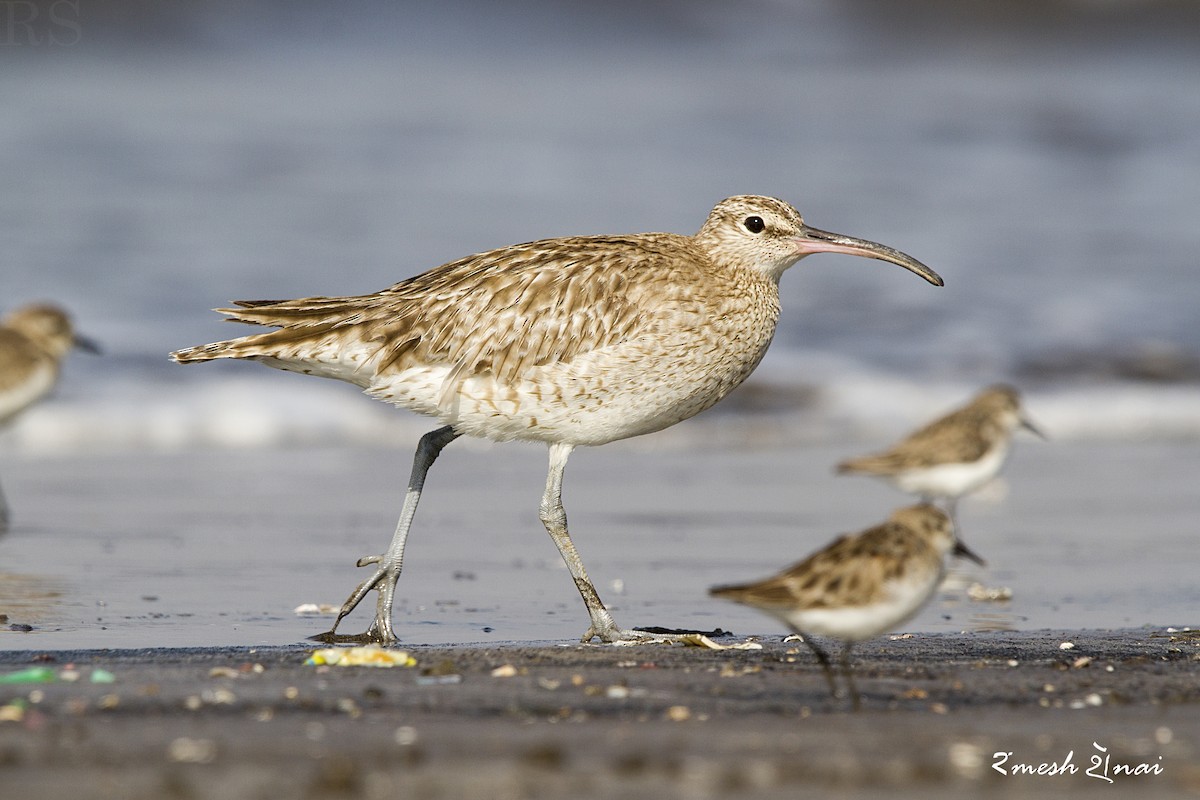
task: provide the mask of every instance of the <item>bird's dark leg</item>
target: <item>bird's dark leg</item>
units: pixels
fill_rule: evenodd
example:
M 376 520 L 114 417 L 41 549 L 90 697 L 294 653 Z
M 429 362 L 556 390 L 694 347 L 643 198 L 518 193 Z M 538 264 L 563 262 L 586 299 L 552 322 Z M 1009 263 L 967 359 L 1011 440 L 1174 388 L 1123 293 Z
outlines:
M 450 425 L 425 434 L 421 439 L 417 448 L 402 512 L 389 548 L 383 555 L 362 557 L 357 563 L 359 567 L 377 563 L 375 573 L 359 585 L 343 605 L 330 631 L 312 638 L 324 641 L 367 641 L 391 643 L 396 641 L 391 621 L 395 587 L 401 572 L 406 540 L 422 492 L 426 474 L 444 447 L 459 436 Z M 336 634 L 337 626 L 361 601 L 372 588 L 378 591 L 377 606 L 374 622 L 364 634 L 355 636 L 340 636 Z
M 810 635 L 796 629 L 792 630 L 808 645 L 818 660 L 824 672 L 830 691 L 832 697 L 837 698 L 837 693 L 835 679 L 830 659 L 823 649 L 819 647 Z
M 957 510 L 958 498 L 954 496 L 951 496 L 946 499 L 946 512 L 956 533 L 958 529 Z
M 0 531 L 7 529 L 9 520 L 9 509 L 5 498 L 2 489 L 0 489 Z
M 853 642 L 847 641 L 844 646 L 841 653 L 840 662 L 849 694 L 851 698 L 852 708 L 853 711 L 859 711 L 861 707 L 861 698 L 853 679 L 850 658 L 852 646 Z

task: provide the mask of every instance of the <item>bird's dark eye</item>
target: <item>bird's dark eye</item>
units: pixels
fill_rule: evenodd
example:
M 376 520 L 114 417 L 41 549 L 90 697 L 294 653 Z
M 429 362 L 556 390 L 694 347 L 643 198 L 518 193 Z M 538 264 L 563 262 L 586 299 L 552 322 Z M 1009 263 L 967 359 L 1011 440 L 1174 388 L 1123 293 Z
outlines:
M 756 215 L 747 217 L 743 222 L 745 229 L 750 232 L 756 234 L 761 233 L 765 228 L 765 224 L 762 218 Z

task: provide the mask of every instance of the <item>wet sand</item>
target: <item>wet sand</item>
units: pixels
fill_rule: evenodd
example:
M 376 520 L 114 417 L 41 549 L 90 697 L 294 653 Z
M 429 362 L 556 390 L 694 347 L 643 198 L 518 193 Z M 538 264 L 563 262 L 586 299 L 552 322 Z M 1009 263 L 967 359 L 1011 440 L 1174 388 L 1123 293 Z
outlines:
M 395 447 L 6 456 L 5 489 L 14 508 L 14 527 L 0 538 L 0 612 L 9 615 L 0 634 L 0 674 L 44 665 L 56 682 L 0 686 L 0 781 L 26 798 L 537 797 L 941 796 L 1087 794 L 1131 783 L 1150 796 L 1200 792 L 1200 650 L 1191 636 L 1166 631 L 1195 621 L 1193 442 L 1021 442 L 1008 469 L 1007 492 L 968 499 L 959 510 L 966 540 L 990 561 L 986 571 L 970 567 L 906 628 L 914 637 L 865 643 L 856 657 L 866 710 L 856 715 L 827 697 L 824 680 L 802 644 L 782 644 L 769 618 L 705 596 L 708 585 L 766 575 L 843 532 L 870 524 L 907 499 L 882 484 L 832 476 L 830 464 L 865 447 L 863 442 L 804 442 L 771 425 L 769 439 L 716 417 L 717 425 L 580 452 L 572 462 L 565 493 L 573 534 L 598 587 L 622 625 L 715 628 L 762 635 L 763 651 L 578 646 L 587 616 L 535 514 L 544 475 L 543 448 L 465 444 L 439 459 L 414 529 L 395 616 L 397 631 L 419 663 L 411 669 L 305 667 L 304 637 L 328 628 L 329 619 L 296 616 L 301 602 L 340 603 L 361 575 L 352 561 L 387 544 L 412 444 L 402 435 Z M 1004 775 L 990 768 L 999 751 L 1024 764 L 1060 764 L 1072 753 L 1073 775 Z M 1084 775 L 1094 755 L 1162 774 L 1114 777 L 1114 785 Z M 1008 603 L 971 602 L 964 587 L 972 582 L 1014 591 Z M 367 626 L 366 608 L 346 620 L 346 633 Z M 111 673 L 114 683 L 91 683 L 96 667 Z
M 353 561 L 385 548 L 395 523 L 416 435 L 399 426 L 392 446 L 44 454 L 4 453 L 1 476 L 13 511 L 13 528 L 0 537 L 0 612 L 33 630 L 19 637 L 0 630 L 0 649 L 53 649 L 288 645 L 327 628 L 330 620 L 297 617 L 293 610 L 304 603 L 340 605 L 363 575 Z M 829 542 L 835 535 L 873 525 L 909 498 L 874 480 L 832 475 L 832 464 L 876 442 L 811 442 L 791 438 L 786 425 L 713 415 L 646 438 L 580 451 L 571 458 L 564 494 L 572 535 L 597 588 L 621 625 L 772 632 L 771 621 L 757 612 L 707 596 L 708 586 L 766 576 Z M 1041 442 L 1028 437 L 1018 442 L 1002 487 L 965 499 L 958 510 L 964 540 L 989 562 L 986 569 L 958 563 L 953 585 L 906 628 L 925 632 L 1008 629 L 1114 629 L 1195 624 L 1200 592 L 1195 580 L 1195 520 L 1200 517 L 1200 493 L 1195 492 L 1195 442 Z M 586 628 L 586 615 L 566 570 L 536 515 L 546 470 L 543 446 L 462 442 L 447 449 L 431 473 L 410 540 L 393 619 L 406 644 L 572 641 Z M 972 583 L 1013 591 L 1006 603 L 967 602 L 964 589 Z M 373 603 L 367 603 L 346 621 L 345 632 L 365 630 Z
M 2 652 L 0 675 L 42 666 L 59 679 L 52 683 L 0 685 L 0 704 L 12 721 L 0 722 L 0 772 L 7 787 L 21 787 L 20 797 L 179 798 L 359 797 L 374 798 L 642 797 L 687 798 L 834 796 L 1094 796 L 1108 790 L 1159 797 L 1200 793 L 1200 639 L 1194 633 L 1141 630 L 914 635 L 865 643 L 855 660 L 865 708 L 857 714 L 828 696 L 823 676 L 802 644 L 764 636 L 761 650 L 523 644 L 407 648 L 418 663 L 410 668 L 305 666 L 307 647 Z M 1000 774 L 1018 762 L 1061 774 Z M 112 673 L 112 683 L 91 683 L 97 668 Z M 1124 775 L 1119 764 L 1144 774 Z

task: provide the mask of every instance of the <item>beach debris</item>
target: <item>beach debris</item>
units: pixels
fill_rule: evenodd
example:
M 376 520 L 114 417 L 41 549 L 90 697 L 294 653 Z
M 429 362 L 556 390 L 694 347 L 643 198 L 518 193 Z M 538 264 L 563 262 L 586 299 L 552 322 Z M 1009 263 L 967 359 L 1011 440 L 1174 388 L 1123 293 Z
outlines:
M 189 695 L 184 701 L 184 707 L 190 711 L 196 711 L 206 706 L 234 705 L 238 699 L 235 693 L 226 688 L 217 688 L 215 689 L 207 689 L 198 694 Z
M 377 645 L 365 645 L 351 648 L 325 648 L 314 651 L 305 662 L 306 665 L 366 666 L 371 667 L 414 667 L 417 661 L 407 651 L 385 649 Z
M 978 779 L 983 775 L 986 762 L 984 749 L 975 743 L 965 741 L 959 741 L 951 744 L 948 750 L 948 759 L 951 765 L 960 776 L 971 779 Z
M 340 610 L 340 606 L 335 606 L 331 604 L 304 603 L 294 608 L 294 613 L 298 616 L 317 616 L 336 615 Z
M 1073 642 L 1065 641 L 1059 644 L 1059 649 L 1064 651 L 1074 649 L 1075 646 Z
M 491 670 L 490 675 L 497 678 L 508 678 L 516 676 L 518 672 L 517 668 L 511 664 L 505 664 Z
M 452 685 L 461 683 L 462 677 L 456 664 L 451 659 L 445 659 L 431 666 L 426 667 L 421 670 L 421 674 L 416 680 L 417 685 Z
M 1013 599 L 1013 588 L 1001 586 L 991 587 L 975 581 L 966 588 L 966 595 L 971 601 L 980 602 L 1007 602 Z
M 47 683 L 57 681 L 58 677 L 53 669 L 48 667 L 33 667 L 1 675 L 0 676 L 0 684 Z
M 914 638 L 914 634 L 910 633 L 904 633 L 902 634 L 893 634 L 888 637 L 890 641 L 894 641 L 905 640 Z
M 723 663 L 718 671 L 719 677 L 725 678 L 740 677 L 746 675 L 759 673 L 762 669 L 761 665 L 743 665 L 738 667 L 730 663 Z
M 107 670 L 100 668 L 95 668 L 91 671 L 90 680 L 93 683 L 114 683 L 116 679 L 114 674 Z
M 447 674 L 445 675 L 421 675 L 416 678 L 416 684 L 421 686 L 438 685 L 456 685 L 462 682 L 462 674 Z
M 215 760 L 217 753 L 216 743 L 210 739 L 179 737 L 170 742 L 167 749 L 167 759 L 173 762 L 178 763 L 208 764 Z
M 1089 666 L 1093 662 L 1093 657 L 1084 655 L 1077 658 L 1072 662 L 1072 668 L 1079 669 Z
M 402 747 L 406 747 L 411 746 L 417 743 L 419 737 L 416 728 L 412 726 L 400 726 L 394 731 L 393 738 L 396 744 Z
M 715 642 L 705 634 L 695 633 L 689 633 L 679 637 L 679 642 L 685 645 L 700 647 L 713 650 L 762 650 L 761 642 L 747 641 L 726 645 Z
M 211 669 L 207 675 L 211 678 L 237 678 L 239 674 L 237 670 L 227 666 L 218 666 Z
M 9 703 L 0 707 L 0 722 L 20 722 L 24 719 L 27 706 L 26 702 L 21 699 L 17 699 Z
M 682 705 L 674 705 L 665 710 L 664 717 L 668 720 L 674 722 L 681 722 L 686 721 L 691 718 L 691 711 L 689 707 Z

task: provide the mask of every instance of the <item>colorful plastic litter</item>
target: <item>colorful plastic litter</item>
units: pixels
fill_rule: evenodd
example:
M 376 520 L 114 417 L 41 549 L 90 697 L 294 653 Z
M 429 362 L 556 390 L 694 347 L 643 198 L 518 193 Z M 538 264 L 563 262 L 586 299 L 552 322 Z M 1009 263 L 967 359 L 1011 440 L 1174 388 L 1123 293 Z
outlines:
M 308 665 L 363 666 L 375 667 L 414 667 L 417 660 L 405 651 L 383 649 L 375 644 L 351 648 L 328 648 L 315 651 L 305 662 Z
M 47 667 L 33 667 L 0 676 L 0 684 L 44 683 L 53 682 L 57 679 L 54 669 Z

